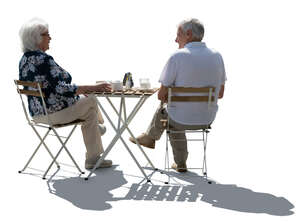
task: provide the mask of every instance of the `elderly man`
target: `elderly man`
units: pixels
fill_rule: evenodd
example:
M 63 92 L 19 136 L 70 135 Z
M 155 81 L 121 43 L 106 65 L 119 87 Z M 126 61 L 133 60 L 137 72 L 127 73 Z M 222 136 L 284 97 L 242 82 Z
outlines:
M 212 86 L 216 87 L 216 98 L 222 98 L 224 93 L 224 86 L 226 78 L 222 56 L 217 52 L 206 47 L 206 44 L 202 41 L 204 34 L 204 26 L 196 19 L 189 19 L 181 22 L 178 27 L 176 41 L 180 48 L 172 54 L 164 68 L 160 77 L 161 86 L 157 98 L 163 102 L 167 101 L 168 94 L 167 87 L 199 87 Z M 167 109 L 162 106 L 158 108 L 146 133 L 144 133 L 137 138 L 138 142 L 143 146 L 154 149 L 156 140 L 159 140 L 165 128 L 160 120 L 165 119 L 169 116 L 170 121 L 169 124 L 173 131 L 178 131 L 188 129 L 200 129 L 211 125 L 215 118 L 218 108 L 217 100 L 208 108 L 207 104 L 201 103 L 194 104 L 192 107 L 187 107 L 185 103 L 176 103 Z M 188 155 L 186 138 L 185 133 L 169 133 L 175 163 L 172 164 L 172 168 L 179 172 L 187 172 L 186 162 Z M 131 142 L 135 143 L 134 139 L 130 138 Z

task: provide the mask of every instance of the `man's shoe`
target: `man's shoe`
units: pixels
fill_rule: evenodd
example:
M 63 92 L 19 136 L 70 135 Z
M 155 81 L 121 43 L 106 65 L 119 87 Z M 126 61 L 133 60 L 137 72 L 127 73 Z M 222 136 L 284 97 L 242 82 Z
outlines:
M 187 168 L 186 164 L 180 165 L 175 164 L 177 163 L 173 163 L 171 167 L 172 169 L 176 170 L 176 171 L 181 173 L 186 172 L 187 172 Z
M 96 169 L 101 168 L 108 168 L 112 166 L 112 160 L 103 160 L 101 163 Z M 85 168 L 88 169 L 93 169 L 96 163 L 100 157 L 95 161 L 91 161 L 91 162 L 86 160 L 85 163 Z
M 153 139 L 149 136 L 144 133 L 143 134 L 139 136 L 136 138 L 139 144 L 145 147 L 153 149 L 155 148 L 155 140 Z M 132 143 L 136 144 L 135 138 L 131 137 L 129 139 Z

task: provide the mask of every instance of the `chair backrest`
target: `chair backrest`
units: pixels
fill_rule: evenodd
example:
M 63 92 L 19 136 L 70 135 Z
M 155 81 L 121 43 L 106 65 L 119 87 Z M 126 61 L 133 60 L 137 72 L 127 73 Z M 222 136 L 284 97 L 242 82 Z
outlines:
M 17 91 L 20 96 L 24 113 L 28 122 L 31 123 L 31 119 L 29 117 L 28 112 L 25 105 L 22 95 L 31 96 L 41 97 L 42 99 L 43 106 L 47 116 L 48 116 L 44 99 L 45 96 L 41 89 L 42 87 L 42 83 L 36 82 L 22 81 L 18 80 L 14 80 L 15 86 L 16 84 Z M 26 89 L 24 89 L 24 87 L 29 87 Z M 23 87 L 22 89 L 19 87 Z
M 44 97 L 44 95 L 40 90 L 42 86 L 42 84 L 37 82 L 22 81 L 20 80 L 14 80 L 15 83 L 17 87 L 17 92 L 20 94 L 30 95 L 31 96 Z M 20 89 L 19 86 L 27 87 L 31 87 L 30 88 L 26 90 L 24 89 Z
M 207 86 L 207 87 L 196 88 L 186 87 L 169 87 L 168 90 L 168 105 L 171 105 L 172 102 L 200 102 L 204 102 L 208 104 L 208 110 L 210 107 L 212 102 L 215 102 L 215 96 L 216 88 L 211 86 Z M 210 125 L 203 125 L 206 130 L 210 129 Z M 170 122 L 169 118 L 169 114 L 168 117 L 168 128 L 169 126 L 169 122 Z M 189 95 L 184 95 L 184 94 L 188 94 Z
M 215 91 L 215 87 L 211 87 L 207 86 L 209 87 L 194 88 L 176 87 L 172 87 L 168 88 L 168 101 L 169 105 L 171 102 L 207 102 L 209 107 L 212 101 L 213 103 L 215 100 L 215 95 L 214 97 Z M 186 93 L 188 94 L 195 93 L 196 95 L 190 95 L 186 96 L 187 95 L 182 95 L 182 93 Z M 175 96 L 174 93 L 180 93 L 181 95 L 176 94 Z M 200 94 L 202 95 L 198 95 L 196 94 L 202 93 Z M 201 94 L 205 94 L 206 95 L 203 95 Z

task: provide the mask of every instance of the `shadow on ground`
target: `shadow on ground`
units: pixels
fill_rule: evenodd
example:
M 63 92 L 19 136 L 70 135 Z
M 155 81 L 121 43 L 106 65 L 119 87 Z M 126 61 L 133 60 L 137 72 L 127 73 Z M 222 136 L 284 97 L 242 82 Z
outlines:
M 83 209 L 101 211 L 106 210 L 112 208 L 111 204 L 107 202 L 119 200 L 119 198 L 114 198 L 110 191 L 120 187 L 127 183 L 122 171 L 116 170 L 117 166 L 114 166 L 110 168 L 104 168 L 100 170 L 96 170 L 94 176 L 90 177 L 88 181 L 86 181 L 81 177 L 74 177 L 48 181 L 49 192 L 57 196 L 70 202 L 77 207 Z
M 235 211 L 251 213 L 262 213 L 279 216 L 286 216 L 294 214 L 292 210 L 295 206 L 285 198 L 275 196 L 271 194 L 256 192 L 249 189 L 230 184 L 222 184 L 214 182 L 208 184 L 207 180 L 197 174 L 192 172 L 188 172 L 184 174 L 180 174 L 175 172 L 163 172 L 171 177 L 170 184 L 165 184 L 161 181 L 155 181 L 152 176 L 152 183 L 134 183 L 127 187 L 129 191 L 123 197 L 115 197 L 109 192 L 120 187 L 126 187 L 124 185 L 128 183 L 124 176 L 123 171 L 116 170 L 117 166 L 113 166 L 112 168 L 96 170 L 95 175 L 87 181 L 79 177 L 75 177 L 48 181 L 49 191 L 53 194 L 70 202 L 77 207 L 83 209 L 101 211 L 113 208 L 109 202 L 124 200 L 145 201 L 156 201 L 191 202 L 202 201 L 212 205 L 214 207 L 226 209 Z
M 258 192 L 253 191 L 247 188 L 239 187 L 233 184 L 222 184 L 211 181 L 211 184 L 204 178 L 195 173 L 189 172 L 182 174 L 174 172 L 163 172 L 170 177 L 170 185 L 135 184 L 132 184 L 129 191 L 124 199 L 131 200 L 175 201 L 184 202 L 182 201 L 195 202 L 198 200 L 208 203 L 215 207 L 231 210 L 250 213 L 262 213 L 279 216 L 286 216 L 294 214 L 292 210 L 295 206 L 283 197 L 278 197 L 271 194 Z M 183 182 L 188 183 L 188 185 L 182 185 Z

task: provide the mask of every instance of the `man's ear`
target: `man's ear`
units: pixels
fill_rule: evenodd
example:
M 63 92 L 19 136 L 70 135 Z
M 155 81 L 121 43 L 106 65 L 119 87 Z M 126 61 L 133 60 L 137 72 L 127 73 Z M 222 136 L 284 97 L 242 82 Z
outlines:
M 193 39 L 192 30 L 190 29 L 186 31 L 186 35 L 188 38 L 188 40 L 192 40 Z

